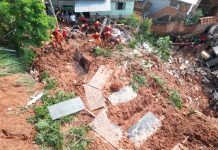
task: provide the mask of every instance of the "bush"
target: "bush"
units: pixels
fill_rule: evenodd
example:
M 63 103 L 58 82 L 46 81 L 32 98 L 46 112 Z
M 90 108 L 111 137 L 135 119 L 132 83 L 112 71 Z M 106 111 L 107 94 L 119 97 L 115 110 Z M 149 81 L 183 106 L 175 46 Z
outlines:
M 43 82 L 47 82 L 46 83 L 45 89 L 48 90 L 55 88 L 57 85 L 57 84 L 56 80 L 52 77 L 51 78 L 47 72 L 42 72 L 40 76 L 40 77 Z
M 110 50 L 105 49 L 97 47 L 96 47 L 94 51 L 94 55 L 97 57 L 98 56 L 111 57 L 112 53 Z
M 84 137 L 86 134 L 90 129 L 89 127 L 85 126 L 81 126 L 79 127 L 75 127 L 70 129 L 68 134 L 70 135 L 69 138 L 70 141 L 67 143 L 66 148 L 67 146 L 69 150 L 69 148 L 72 150 L 84 150 L 90 142 L 89 140 L 85 139 L 85 137 Z
M 28 48 L 24 48 L 23 50 L 22 48 L 22 59 L 26 67 L 29 67 L 33 61 L 36 57 L 36 55 L 34 51 L 32 49 Z
M 169 36 L 165 36 L 167 37 L 159 37 L 156 43 L 157 48 L 157 52 L 156 52 L 159 56 L 161 58 L 165 61 L 169 61 L 170 55 L 170 50 L 172 47 L 172 41 L 171 41 Z
M 137 44 L 138 44 L 138 41 L 135 39 L 134 39 L 128 43 L 128 46 L 133 49 L 135 49 Z
M 177 108 L 181 109 L 183 104 L 182 105 L 181 97 L 178 91 L 174 90 L 171 94 L 170 98 L 171 100 Z
M 138 18 L 136 14 L 134 14 L 128 17 L 129 18 L 124 19 L 123 23 L 126 25 L 132 26 L 132 27 L 136 28 L 138 24 L 140 19 L 139 20 L 139 16 Z

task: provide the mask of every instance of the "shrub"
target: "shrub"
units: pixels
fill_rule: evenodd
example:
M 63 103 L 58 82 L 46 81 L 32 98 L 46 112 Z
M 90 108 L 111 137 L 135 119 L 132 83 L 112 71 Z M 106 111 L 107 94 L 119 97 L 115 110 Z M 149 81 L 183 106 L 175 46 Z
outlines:
M 177 108 L 181 109 L 183 104 L 182 105 L 181 97 L 178 91 L 174 90 L 171 94 L 170 98 L 171 100 Z
M 44 82 L 46 82 L 46 84 L 45 89 L 48 90 L 55 88 L 57 85 L 57 84 L 56 80 L 52 77 L 51 78 L 47 72 L 42 72 L 40 75 L 41 80 Z
M 137 44 L 138 44 L 138 41 L 135 39 L 134 39 L 128 43 L 128 46 L 133 49 L 135 49 Z
M 105 49 L 97 47 L 96 47 L 94 51 L 94 55 L 97 57 L 98 56 L 111 57 L 112 53 L 110 50 Z
M 160 57 L 161 58 L 165 61 L 168 61 L 170 57 L 170 50 L 172 46 L 171 43 L 172 45 L 172 41 L 171 41 L 169 36 L 165 36 L 167 37 L 159 37 L 156 43 L 157 47 L 157 52 L 156 52 Z
M 124 48 L 122 44 L 119 44 L 116 46 L 116 50 L 122 51 Z
M 69 140 L 71 140 L 67 143 L 66 147 L 70 148 L 72 150 L 84 150 L 90 142 L 90 140 L 84 138 L 86 137 L 84 137 L 86 134 L 90 129 L 89 127 L 85 126 L 81 126 L 79 127 L 75 127 L 70 129 L 68 133 L 69 135 Z

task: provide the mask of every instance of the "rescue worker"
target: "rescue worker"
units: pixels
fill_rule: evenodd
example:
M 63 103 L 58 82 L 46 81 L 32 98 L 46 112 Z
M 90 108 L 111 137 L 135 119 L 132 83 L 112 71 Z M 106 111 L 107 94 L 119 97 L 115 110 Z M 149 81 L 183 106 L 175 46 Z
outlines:
M 112 32 L 112 28 L 111 25 L 109 25 L 105 27 L 104 32 L 109 32 L 107 31 Z
M 69 43 L 69 35 L 66 29 L 63 29 L 62 33 L 63 37 L 63 38 L 67 43 L 68 45 Z
M 85 16 L 82 16 L 80 19 L 80 20 L 84 25 L 86 22 L 87 21 Z
M 62 50 L 63 50 L 62 42 L 63 40 L 63 35 L 60 33 L 58 27 L 53 33 L 54 36 L 57 44 L 59 44 Z
M 104 31 L 105 38 L 109 40 L 112 36 L 111 32 L 109 31 L 105 32 Z
M 102 24 L 98 21 L 97 20 L 94 24 L 96 31 L 99 32 L 99 28 L 101 25 Z
M 101 35 L 97 32 L 91 36 L 95 39 L 96 45 L 100 45 L 101 41 L 100 36 Z

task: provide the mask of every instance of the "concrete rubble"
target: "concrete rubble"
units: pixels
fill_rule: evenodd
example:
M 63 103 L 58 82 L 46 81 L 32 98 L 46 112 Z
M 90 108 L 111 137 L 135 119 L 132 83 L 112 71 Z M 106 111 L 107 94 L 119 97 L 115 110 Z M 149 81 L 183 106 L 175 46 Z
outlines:
M 151 112 L 148 112 L 136 123 L 131 127 L 128 130 L 128 137 L 135 143 L 136 147 L 140 147 L 146 140 L 146 139 L 157 131 L 161 126 L 162 125 L 160 120 Z
M 107 80 L 110 76 L 112 73 L 114 71 L 106 66 L 101 65 L 101 66 L 92 78 L 88 84 L 83 85 L 85 91 L 86 99 L 88 107 L 91 111 L 94 110 L 98 109 L 102 107 L 104 107 L 105 103 L 105 99 L 102 94 L 102 91 L 101 91 L 105 84 Z
M 79 97 L 69 100 L 56 104 L 49 106 L 48 107 L 49 114 L 51 115 L 53 121 L 54 120 L 55 120 L 68 115 L 76 113 L 85 109 L 85 107 L 81 99 L 79 98 L 81 97 Z
M 137 97 L 137 93 L 133 91 L 133 89 L 129 86 L 125 86 L 127 87 L 124 87 L 117 92 L 116 92 L 112 94 L 108 97 L 109 101 L 113 104 L 111 105 L 115 105 L 121 103 L 127 102 L 131 100 L 132 100 Z
M 119 142 L 123 136 L 123 132 L 119 127 L 112 123 L 108 117 L 107 118 L 106 110 L 102 110 L 94 120 L 90 123 L 90 127 L 102 137 L 111 144 L 115 147 L 118 148 L 119 144 Z

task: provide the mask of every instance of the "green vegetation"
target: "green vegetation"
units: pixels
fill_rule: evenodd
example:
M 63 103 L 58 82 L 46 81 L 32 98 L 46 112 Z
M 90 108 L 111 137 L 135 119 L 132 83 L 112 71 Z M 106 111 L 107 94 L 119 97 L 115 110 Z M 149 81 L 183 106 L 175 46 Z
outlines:
M 132 28 L 136 28 L 139 22 L 139 16 L 138 18 L 136 14 L 134 14 L 132 15 L 127 18 L 123 19 L 119 19 L 117 22 L 117 23 L 122 24 L 128 25 L 134 27 Z
M 103 48 L 97 47 L 96 47 L 94 51 L 94 55 L 97 57 L 98 56 L 111 57 L 112 56 L 112 52 L 109 50 Z
M 90 142 L 90 140 L 85 138 L 85 136 L 90 129 L 88 126 L 79 126 L 81 127 L 76 127 L 72 128 L 68 131 L 68 135 L 67 138 L 68 136 L 67 140 L 68 139 L 65 147 L 67 148 L 65 149 L 76 150 L 83 150 L 87 147 Z
M 117 44 L 116 46 L 116 50 L 123 51 L 124 48 L 122 44 Z
M 165 36 L 167 37 L 159 37 L 156 43 L 157 47 L 157 51 L 156 54 L 158 54 L 160 58 L 161 58 L 165 61 L 168 61 L 170 57 L 170 52 L 172 41 L 171 41 L 169 36 Z
M 17 58 L 15 53 L 5 52 L 7 51 L 1 51 L 0 49 L 0 77 L 2 76 L 6 76 L 11 75 L 15 73 L 21 72 L 22 73 L 26 71 L 21 59 Z
M 199 18 L 203 16 L 204 16 L 203 11 L 200 9 L 199 9 L 194 13 L 195 14 L 191 13 L 186 17 L 185 22 L 186 25 L 197 24 L 199 22 Z
M 174 90 L 173 91 L 170 96 L 171 101 L 172 101 L 177 108 L 181 109 L 183 104 L 182 105 L 181 97 L 178 91 Z
M 15 86 L 21 87 L 20 86 L 32 87 L 36 85 L 36 83 L 34 79 L 32 78 L 33 77 L 28 74 L 21 74 L 20 78 L 17 80 L 16 79 Z
M 136 39 L 132 39 L 134 40 L 131 40 L 128 44 L 129 47 L 133 49 L 135 49 L 137 44 L 138 44 L 138 40 Z
M 42 72 L 40 76 L 42 81 L 46 83 L 45 89 L 48 90 L 55 88 L 57 85 L 57 84 L 56 80 L 52 77 L 51 78 L 47 72 Z
M 151 78 L 153 78 L 157 84 L 161 86 L 163 89 L 164 84 L 165 84 L 164 80 L 159 77 L 159 76 L 155 74 L 151 74 L 151 76 L 150 74 Z
M 18 54 L 23 57 L 24 63 L 26 65 L 30 65 L 35 56 L 35 54 L 32 50 L 33 47 L 37 47 L 41 46 L 43 40 L 44 41 L 48 41 L 49 39 L 49 35 L 48 30 L 54 28 L 54 19 L 46 15 L 45 11 L 45 7 L 42 1 L 22 0 L 16 0 L 10 1 L 6 0 L 2 0 L 1 2 L 0 0 L 0 14 L 1 18 L 0 27 L 0 39 L 2 38 L 0 45 L 1 44 L 3 44 L 14 49 L 17 49 Z
M 34 123 L 35 123 L 35 127 L 37 132 L 38 132 L 35 137 L 35 142 L 40 145 L 51 147 L 58 150 L 62 150 L 64 146 L 64 136 L 65 136 L 60 130 L 60 128 L 63 123 L 67 123 L 73 120 L 73 116 L 67 116 L 55 121 L 52 120 L 49 114 L 47 107 L 51 105 L 56 104 L 63 101 L 71 99 L 76 97 L 77 96 L 73 93 L 66 93 L 62 91 L 60 91 L 53 95 L 51 94 L 47 94 L 42 97 L 43 106 L 35 106 L 34 109 L 36 115 L 34 117 L 30 117 L 27 122 Z M 77 128 L 72 128 L 69 133 L 74 135 L 76 136 L 73 140 L 72 138 L 71 144 L 74 144 L 74 147 L 80 148 L 81 150 L 85 148 L 88 144 L 89 143 L 87 139 L 81 139 L 79 142 L 75 143 L 76 139 L 78 139 L 78 136 L 84 137 L 87 131 L 88 131 L 87 127 L 81 127 Z
M 145 76 L 137 74 L 133 74 L 133 79 L 132 77 L 131 85 L 133 89 L 133 90 L 137 92 L 139 88 L 139 87 L 143 86 L 147 86 L 146 81 L 146 80 Z

